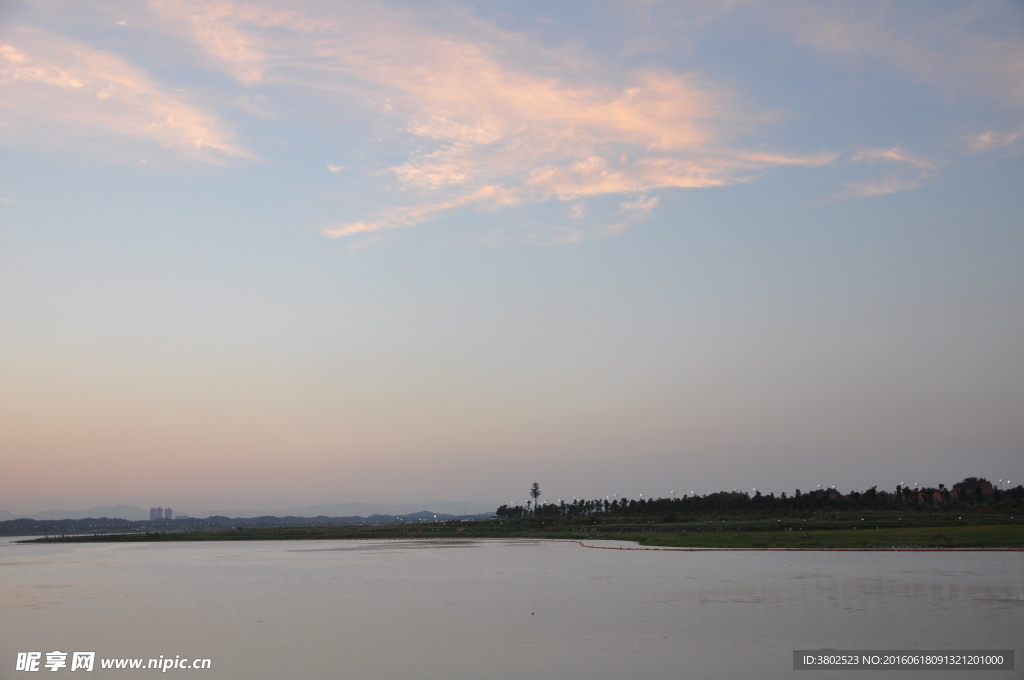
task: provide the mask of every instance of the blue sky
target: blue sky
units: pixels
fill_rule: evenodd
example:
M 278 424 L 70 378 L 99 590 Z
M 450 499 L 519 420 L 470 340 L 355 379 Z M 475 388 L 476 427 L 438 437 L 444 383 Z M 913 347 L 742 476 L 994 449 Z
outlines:
M 14 511 L 123 502 L 196 511 L 229 505 L 264 508 L 347 501 L 512 501 L 536 479 L 551 498 L 730 489 L 951 483 L 967 475 L 1023 479 L 1024 407 L 1024 232 L 1021 228 L 1024 130 L 1024 11 L 1018 3 L 610 3 L 518 4 L 163 1 L 6 4 L 0 18 L 0 440 L 10 471 L 0 483 L 0 507 Z

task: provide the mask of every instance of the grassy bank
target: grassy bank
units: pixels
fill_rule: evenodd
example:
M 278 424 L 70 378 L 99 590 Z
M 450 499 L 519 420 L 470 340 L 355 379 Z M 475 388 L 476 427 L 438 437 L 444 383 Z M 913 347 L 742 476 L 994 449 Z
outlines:
M 641 537 L 639 543 L 650 546 L 738 548 L 802 548 L 806 549 L 841 548 L 881 548 L 904 547 L 929 548 L 990 548 L 1001 547 L 1024 548 L 1024 525 L 985 526 L 922 528 L 888 528 L 884 529 L 763 532 L 716 531 L 670 535 L 655 534 Z
M 933 548 L 1024 548 L 1024 524 L 908 527 L 792 529 L 745 523 L 702 523 L 646 525 L 628 523 L 594 526 L 546 525 L 487 522 L 465 523 L 430 523 L 374 527 L 358 526 L 247 528 L 219 531 L 172 532 L 65 536 L 37 539 L 32 542 L 125 542 L 392 539 L 441 539 L 474 538 L 602 540 L 634 541 L 645 546 L 730 548 L 881 548 L 904 547 Z

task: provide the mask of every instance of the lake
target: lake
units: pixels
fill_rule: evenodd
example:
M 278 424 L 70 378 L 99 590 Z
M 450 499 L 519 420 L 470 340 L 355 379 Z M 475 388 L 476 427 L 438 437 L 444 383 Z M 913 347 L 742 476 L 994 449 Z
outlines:
M 1024 638 L 1024 553 L 804 552 L 677 552 L 592 550 L 569 542 L 511 541 L 325 541 L 24 545 L 0 541 L 0 678 L 27 676 L 14 671 L 18 651 L 59 652 L 96 651 L 95 678 L 140 677 L 160 671 L 101 670 L 101 658 L 210 658 L 209 670 L 169 669 L 164 676 L 218 679 L 309 678 L 482 680 L 670 678 L 925 677 L 924 670 L 883 673 L 792 671 L 793 649 L 1017 649 Z M 1024 677 L 1019 657 L 1014 672 L 977 671 L 987 677 Z

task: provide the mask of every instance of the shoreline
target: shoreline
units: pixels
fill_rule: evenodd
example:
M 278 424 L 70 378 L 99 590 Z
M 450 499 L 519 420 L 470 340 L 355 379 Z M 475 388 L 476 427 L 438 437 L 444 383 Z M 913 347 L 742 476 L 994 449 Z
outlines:
M 286 540 L 539 540 L 572 542 L 591 549 L 690 551 L 732 550 L 737 551 L 823 551 L 876 552 L 907 551 L 934 552 L 1024 552 L 1024 524 L 960 527 L 896 528 L 793 531 L 752 531 L 726 530 L 694 531 L 663 529 L 656 532 L 616 531 L 603 526 L 601 531 L 588 531 L 586 536 L 580 536 L 580 532 L 558 527 L 510 527 L 482 522 L 475 526 L 458 526 L 425 524 L 385 527 L 330 527 L 244 528 L 211 531 L 60 535 L 12 541 L 21 544 L 84 543 L 136 543 L 212 541 L 222 542 Z M 636 548 L 588 545 L 585 541 L 614 541 L 636 544 Z

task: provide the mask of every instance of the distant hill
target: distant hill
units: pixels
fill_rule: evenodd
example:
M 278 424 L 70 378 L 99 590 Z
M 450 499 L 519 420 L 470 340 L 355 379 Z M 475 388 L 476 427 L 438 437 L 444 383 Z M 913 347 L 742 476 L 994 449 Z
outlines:
M 192 516 L 200 517 L 219 516 L 242 518 L 266 516 L 289 517 L 316 517 L 320 516 L 335 517 L 369 517 L 373 515 L 409 515 L 421 512 L 461 516 L 494 513 L 498 505 L 447 501 L 449 502 L 395 504 L 373 503 L 347 503 L 315 505 L 303 507 L 269 511 L 260 511 L 249 509 L 229 509 L 196 513 Z
M 133 521 L 149 519 L 149 511 L 137 507 L 120 504 L 112 506 L 98 506 L 82 510 L 51 509 L 35 513 L 16 513 L 0 510 L 0 521 L 4 521 L 23 518 L 39 520 L 50 520 L 98 518 L 124 519 Z
M 229 509 L 196 513 L 184 512 L 193 517 L 221 516 L 235 518 L 248 518 L 272 516 L 281 517 L 358 517 L 412 515 L 419 513 L 456 516 L 493 514 L 498 506 L 464 502 L 437 502 L 439 503 L 401 504 L 349 503 L 316 505 L 282 510 Z M 98 506 L 82 510 L 51 509 L 36 513 L 18 514 L 0 510 L 0 521 L 24 518 L 39 520 L 52 520 L 98 518 L 124 519 L 134 521 L 149 520 L 149 510 L 133 506 L 119 504 L 111 506 Z

